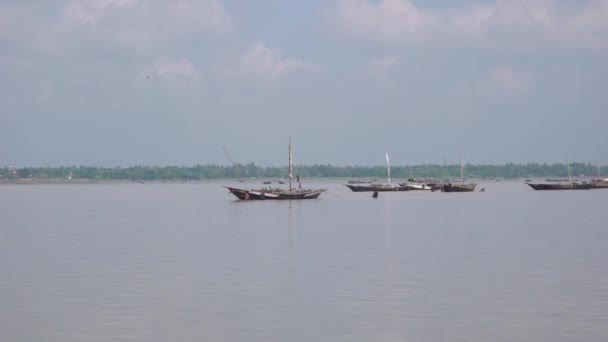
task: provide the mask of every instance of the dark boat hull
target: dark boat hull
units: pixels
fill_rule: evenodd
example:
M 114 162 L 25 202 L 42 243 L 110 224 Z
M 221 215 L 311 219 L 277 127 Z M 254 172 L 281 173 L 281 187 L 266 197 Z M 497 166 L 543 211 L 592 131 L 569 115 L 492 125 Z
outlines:
M 241 200 L 290 200 L 313 199 L 317 198 L 327 189 L 305 190 L 287 190 L 265 189 L 256 189 L 248 190 L 229 187 L 225 187 L 236 197 Z
M 404 191 L 408 191 L 407 187 L 399 186 L 391 186 L 375 184 L 367 185 L 361 185 L 343 184 L 354 192 L 373 192 L 378 191 L 376 192 Z
M 581 184 L 577 183 L 555 184 L 541 184 L 525 183 L 529 186 L 535 190 L 585 190 L 592 189 L 592 185 L 588 183 L 583 183 Z
M 439 189 L 443 192 L 473 192 L 476 186 L 476 183 L 460 184 L 453 184 L 450 183 L 446 184 L 441 184 Z

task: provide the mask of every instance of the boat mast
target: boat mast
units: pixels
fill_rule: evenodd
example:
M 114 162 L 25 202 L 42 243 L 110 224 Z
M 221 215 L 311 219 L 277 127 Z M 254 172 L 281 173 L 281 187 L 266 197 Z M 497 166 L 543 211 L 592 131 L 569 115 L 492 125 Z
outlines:
M 567 170 L 570 184 L 571 182 L 572 184 L 572 179 L 570 169 L 567 153 L 567 151 L 565 151 L 566 162 L 567 164 Z
M 390 165 L 388 153 L 384 154 L 386 155 L 387 169 L 388 181 L 389 185 L 391 182 L 390 169 Z
M 289 190 L 292 190 L 293 169 L 292 150 L 291 139 L 291 135 L 289 138 L 288 152 L 289 150 Z
M 461 182 L 464 183 L 464 169 L 465 165 L 464 161 L 464 157 L 461 157 Z

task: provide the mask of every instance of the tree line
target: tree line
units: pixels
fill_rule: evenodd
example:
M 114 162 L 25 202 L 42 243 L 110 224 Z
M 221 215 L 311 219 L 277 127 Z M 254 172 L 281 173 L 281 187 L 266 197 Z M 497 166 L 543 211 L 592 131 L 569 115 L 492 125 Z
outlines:
M 276 179 L 288 177 L 288 167 L 265 167 L 250 163 L 226 166 L 213 164 L 189 166 L 143 166 L 121 167 L 70 166 L 60 167 L 30 167 L 16 168 L 8 167 L 0 168 L 0 179 L 18 179 L 22 178 L 53 179 L 65 178 L 95 180 L 198 180 L 228 178 L 261 178 Z M 567 177 L 567 169 L 565 164 L 540 164 L 536 163 L 520 164 L 509 163 L 500 165 L 477 165 L 467 164 L 465 168 L 465 178 L 521 178 L 544 177 Z M 315 165 L 299 165 L 294 172 L 302 177 L 307 178 L 386 178 L 386 166 L 336 166 L 328 164 L 317 164 Z M 460 178 L 460 165 L 421 164 L 408 166 L 391 166 L 391 174 L 392 178 Z M 574 163 L 570 165 L 572 176 L 588 176 L 595 177 L 598 172 L 598 168 L 590 163 Z M 608 167 L 602 166 L 599 171 L 601 175 L 606 175 Z

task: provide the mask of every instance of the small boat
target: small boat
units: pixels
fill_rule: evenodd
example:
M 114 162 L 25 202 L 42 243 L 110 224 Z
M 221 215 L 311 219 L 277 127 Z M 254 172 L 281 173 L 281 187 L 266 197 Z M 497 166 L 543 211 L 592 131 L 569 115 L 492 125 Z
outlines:
M 582 183 L 573 182 L 571 183 L 562 183 L 550 184 L 536 183 L 538 184 L 530 183 L 525 183 L 529 186 L 535 190 L 587 190 L 593 188 L 591 184 L 586 182 Z
M 375 183 L 365 184 L 352 184 L 350 181 L 349 184 L 343 184 L 346 186 L 353 192 L 376 192 L 399 191 L 407 191 L 409 188 L 399 185 L 391 185 L 390 169 L 390 165 L 388 153 L 384 154 L 386 155 L 388 183 L 384 184 Z
M 476 186 L 476 183 L 445 183 L 440 185 L 440 190 L 443 192 L 473 192 Z
M 555 184 L 537 183 L 525 183 L 529 186 L 535 190 L 587 190 L 592 189 L 591 183 L 584 182 L 582 183 L 575 182 L 572 180 L 567 153 L 565 153 L 566 159 L 567 169 L 568 175 L 568 179 L 547 179 L 546 182 L 555 182 Z
M 348 184 L 371 184 L 372 182 L 373 181 L 357 180 L 350 180 L 349 179 Z
M 284 200 L 309 199 L 315 199 L 319 197 L 321 193 L 327 189 L 306 190 L 300 189 L 288 189 L 270 188 L 251 190 L 234 188 L 232 187 L 224 186 L 232 194 L 241 200 L 271 200 L 269 199 Z
M 465 164 L 463 158 L 461 161 L 461 183 L 453 183 L 449 182 L 436 185 L 434 188 L 436 189 L 437 185 L 442 192 L 449 192 L 447 193 L 455 192 L 473 192 L 477 184 L 475 183 L 465 183 L 464 172 Z
M 273 188 L 269 187 L 260 189 L 243 189 L 223 186 L 228 189 L 229 193 L 241 200 L 289 200 L 312 199 L 318 198 L 326 189 L 303 189 L 299 180 L 299 175 L 298 180 L 299 185 L 298 189 L 292 187 L 293 173 L 293 161 L 292 154 L 291 137 L 290 137 L 288 146 L 289 156 L 289 189 Z
M 416 179 L 411 178 L 406 182 L 398 184 L 401 185 L 399 186 L 405 187 L 409 190 L 432 190 L 433 185 L 420 180 L 416 180 Z
M 398 185 L 396 186 L 389 184 L 367 184 L 363 185 L 349 184 L 343 184 L 354 192 L 373 192 L 402 191 L 406 191 L 410 190 L 406 187 Z
M 271 181 L 264 181 L 261 183 L 266 184 L 271 184 Z
M 592 179 L 590 183 L 593 190 L 594 189 L 603 189 L 608 188 L 608 178 L 604 179 Z

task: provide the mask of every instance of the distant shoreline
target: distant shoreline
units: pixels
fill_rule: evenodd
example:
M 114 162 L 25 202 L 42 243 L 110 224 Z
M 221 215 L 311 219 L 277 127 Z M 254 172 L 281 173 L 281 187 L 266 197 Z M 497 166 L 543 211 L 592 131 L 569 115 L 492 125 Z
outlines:
M 219 165 L 212 164 L 188 166 L 148 166 L 114 167 L 77 166 L 57 167 L 0 167 L 0 183 L 23 184 L 39 183 L 46 184 L 69 183 L 128 182 L 174 182 L 207 181 L 220 179 L 271 180 L 287 180 L 289 173 L 288 167 L 265 167 L 251 163 L 249 164 Z M 519 164 L 508 163 L 501 165 L 486 165 L 480 164 L 450 165 L 428 164 L 404 166 L 403 165 L 391 166 L 391 177 L 395 179 L 423 178 L 442 179 L 460 179 L 462 172 L 465 178 L 473 179 L 568 178 L 568 170 L 565 164 L 541 164 L 537 163 Z M 294 178 L 309 179 L 342 179 L 353 180 L 364 179 L 371 180 L 375 178 L 379 181 L 386 179 L 387 173 L 386 165 L 368 166 L 336 166 L 328 164 L 316 164 L 314 165 L 297 165 L 293 174 Z M 570 163 L 570 171 L 573 177 L 601 178 L 608 174 L 608 167 L 589 163 Z
M 270 185 L 264 182 L 270 178 L 253 178 L 249 179 L 231 178 L 219 178 L 199 180 L 129 180 L 112 179 L 104 180 L 82 179 L 46 178 L 22 178 L 20 179 L 0 179 L 0 186 L 5 185 L 83 185 L 106 184 L 193 184 L 216 183 L 222 182 L 231 183 L 239 182 L 249 184 L 260 184 L 260 186 L 285 186 L 285 184 L 279 184 L 273 181 Z M 466 181 L 490 183 L 493 182 L 523 182 L 529 178 L 535 181 L 540 181 L 544 182 L 550 179 L 564 179 L 560 176 L 544 176 L 542 177 L 525 177 L 503 178 L 482 178 L 474 177 L 466 178 Z M 370 180 L 370 178 L 364 177 L 316 177 L 312 178 L 301 179 L 303 183 L 314 182 L 342 182 L 346 183 L 350 180 Z M 573 177 L 573 181 L 587 181 L 595 177 Z M 393 183 L 405 182 L 407 178 L 392 178 Z M 452 177 L 448 179 L 454 182 L 460 181 L 460 178 Z M 378 179 L 373 182 L 380 183 L 385 183 L 386 179 Z M 429 177 L 418 177 L 418 179 L 432 179 Z M 445 180 L 449 178 L 436 178 L 440 180 Z

